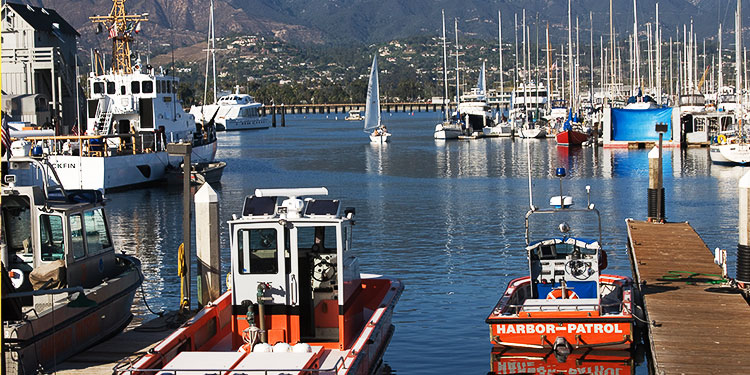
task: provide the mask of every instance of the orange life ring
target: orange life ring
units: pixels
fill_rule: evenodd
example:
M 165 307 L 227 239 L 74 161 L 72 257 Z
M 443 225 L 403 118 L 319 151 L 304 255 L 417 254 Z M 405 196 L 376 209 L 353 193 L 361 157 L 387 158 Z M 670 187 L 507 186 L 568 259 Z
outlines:
M 561 299 L 562 297 L 562 289 L 554 289 L 548 293 L 546 297 L 546 299 Z M 579 298 L 577 294 L 572 290 L 570 289 L 566 289 L 566 299 L 577 299 Z

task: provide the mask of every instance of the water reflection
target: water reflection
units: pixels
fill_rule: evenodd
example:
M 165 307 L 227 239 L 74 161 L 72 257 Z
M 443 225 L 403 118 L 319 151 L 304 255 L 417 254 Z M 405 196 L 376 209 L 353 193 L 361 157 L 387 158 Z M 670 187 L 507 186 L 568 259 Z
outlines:
M 553 351 L 544 350 L 524 349 L 492 348 L 491 357 L 491 370 L 489 374 L 503 375 L 508 374 L 579 374 L 602 375 L 616 375 L 635 374 L 636 362 L 629 351 L 595 350 L 576 350 L 564 358 L 557 357 Z

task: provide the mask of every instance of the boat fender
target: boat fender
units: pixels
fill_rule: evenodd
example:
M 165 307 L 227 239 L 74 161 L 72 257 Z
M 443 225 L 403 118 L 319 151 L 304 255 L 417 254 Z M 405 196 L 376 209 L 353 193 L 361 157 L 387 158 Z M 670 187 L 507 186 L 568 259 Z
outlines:
M 273 352 L 273 347 L 270 345 L 266 343 L 258 343 L 253 347 L 252 352 Z
M 287 352 L 292 352 L 292 347 L 288 343 L 282 342 L 277 342 L 273 347 L 273 351 L 274 353 Z
M 607 253 L 603 250 L 601 250 L 600 253 L 601 255 L 598 263 L 599 271 L 606 269 L 608 265 Z
M 554 289 L 548 293 L 546 297 L 546 299 L 561 299 L 562 297 L 562 289 Z M 569 289 L 566 289 L 566 299 L 577 299 L 579 298 L 577 294 L 573 291 Z
M 312 349 L 310 345 L 306 343 L 296 343 L 292 348 L 292 352 L 297 353 L 311 353 Z

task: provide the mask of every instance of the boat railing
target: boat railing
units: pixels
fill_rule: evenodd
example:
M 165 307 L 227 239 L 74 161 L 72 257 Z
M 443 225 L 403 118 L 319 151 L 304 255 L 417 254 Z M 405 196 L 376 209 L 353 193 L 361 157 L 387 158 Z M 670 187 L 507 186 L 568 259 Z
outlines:
M 505 315 L 512 314 L 518 314 L 522 312 L 546 312 L 553 311 L 557 312 L 574 311 L 598 311 L 601 315 L 603 311 L 611 309 L 617 309 L 617 311 L 622 311 L 625 306 L 624 302 L 620 302 L 605 304 L 595 303 L 560 304 L 551 303 L 529 304 L 514 304 L 506 305 L 502 313 Z
M 25 140 L 31 142 L 33 151 L 33 146 L 40 142 L 47 153 L 51 155 L 71 155 L 89 157 L 106 157 L 133 154 L 143 154 L 164 151 L 166 147 L 166 141 L 160 132 L 140 132 L 136 133 L 105 135 L 79 135 L 57 136 L 42 136 L 26 137 Z M 77 146 L 78 153 L 74 154 L 73 147 Z
M 262 375 L 292 373 L 301 375 L 308 374 L 336 373 L 346 366 L 345 359 L 342 355 L 330 368 L 314 368 L 292 369 L 282 369 L 276 368 L 268 369 L 232 368 L 228 369 L 212 368 L 199 369 L 193 368 L 188 368 L 184 369 L 176 368 L 141 369 L 132 367 L 123 369 L 113 369 L 113 375 L 147 375 L 159 373 L 162 375 L 176 375 L 182 373 L 204 373 L 209 374 L 234 373 L 241 373 L 264 374 Z

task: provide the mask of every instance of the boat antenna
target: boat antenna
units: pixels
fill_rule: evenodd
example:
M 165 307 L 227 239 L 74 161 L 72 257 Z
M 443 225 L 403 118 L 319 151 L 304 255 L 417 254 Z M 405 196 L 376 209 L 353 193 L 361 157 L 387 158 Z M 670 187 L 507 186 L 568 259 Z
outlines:
M 105 16 L 93 16 L 88 18 L 95 24 L 100 24 L 109 31 L 109 37 L 112 41 L 113 58 L 112 69 L 113 73 L 128 74 L 133 73 L 131 58 L 130 44 L 133 40 L 133 33 L 137 31 L 139 23 L 148 21 L 148 13 L 144 13 L 139 15 L 128 15 L 125 10 L 125 0 L 112 0 L 113 6 L 109 14 Z

